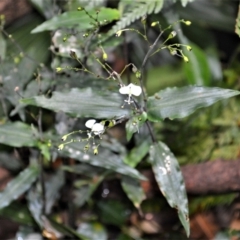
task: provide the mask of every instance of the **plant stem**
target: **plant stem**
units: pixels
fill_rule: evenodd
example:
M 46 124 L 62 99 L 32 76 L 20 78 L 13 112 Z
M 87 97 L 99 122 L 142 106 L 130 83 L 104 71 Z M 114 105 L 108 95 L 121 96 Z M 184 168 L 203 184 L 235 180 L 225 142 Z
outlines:
M 46 191 L 44 179 L 43 163 L 43 157 L 41 153 L 40 155 L 40 169 L 41 167 L 40 174 L 40 180 L 42 192 L 42 215 L 45 215 L 46 213 Z

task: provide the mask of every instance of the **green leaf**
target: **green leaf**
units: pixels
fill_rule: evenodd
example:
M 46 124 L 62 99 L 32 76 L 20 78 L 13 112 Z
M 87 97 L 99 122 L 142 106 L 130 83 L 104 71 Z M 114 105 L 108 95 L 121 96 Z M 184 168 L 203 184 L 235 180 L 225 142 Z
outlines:
M 27 204 L 21 204 L 17 202 L 13 202 L 13 203 L 6 207 L 0 210 L 0 216 L 2 216 L 5 218 L 7 218 L 13 220 L 13 221 L 24 225 L 31 226 L 35 226 L 36 224 L 29 211 L 26 205 Z
M 33 29 L 31 33 L 36 33 L 49 30 L 49 31 L 54 30 L 65 27 L 70 28 L 74 28 L 79 31 L 85 31 L 85 30 L 93 28 L 93 27 L 92 23 L 96 24 L 96 21 L 95 21 L 91 18 L 83 11 L 70 11 L 54 17 L 50 20 L 46 21 L 34 29 Z M 101 8 L 99 14 L 96 14 L 96 10 L 92 10 L 88 11 L 88 14 L 99 21 L 101 25 L 104 25 L 114 20 L 118 20 L 119 18 L 119 12 L 117 9 L 105 8 Z
M 82 162 L 87 163 L 91 165 L 107 169 L 135 178 L 143 180 L 147 179 L 135 169 L 127 165 L 122 161 L 121 156 L 116 155 L 105 149 L 99 148 L 99 154 L 97 155 L 92 154 L 94 153 L 88 152 L 90 153 L 85 153 L 83 152 L 84 146 L 84 144 L 80 143 L 74 143 L 67 145 L 62 152 L 63 155 L 66 156 L 76 159 Z
M 124 223 L 127 219 L 129 212 L 130 211 L 127 211 L 126 207 L 123 201 L 117 200 L 105 200 L 103 201 L 98 201 L 97 203 L 97 207 L 98 205 L 101 221 L 102 222 L 108 224 L 114 225 L 120 227 L 122 227 Z
M 6 53 L 6 44 L 7 46 L 6 41 L 3 36 L 1 32 L 0 33 L 0 59 L 3 60 L 5 59 Z
M 124 159 L 124 163 L 132 167 L 136 167 L 136 166 L 144 157 L 148 152 L 149 150 L 150 145 L 149 141 L 143 141 L 140 145 L 133 148 L 130 152 Z
M 194 112 L 196 109 L 209 106 L 220 100 L 229 98 L 240 94 L 240 92 L 235 90 L 225 89 L 214 87 L 215 88 L 204 87 L 190 86 L 179 88 L 168 88 L 164 90 L 159 91 L 158 93 L 153 96 L 148 98 L 147 106 L 148 110 L 147 114 L 150 121 L 159 121 L 162 119 L 168 118 L 172 119 L 177 118 L 182 118 L 187 116 Z
M 211 76 L 210 69 L 208 62 L 208 59 L 206 53 L 199 47 L 191 42 L 188 42 L 187 46 L 188 45 L 192 47 L 192 51 L 184 51 L 184 54 L 188 57 L 189 61 L 188 63 L 183 63 L 183 68 L 185 72 L 185 75 L 187 79 L 190 84 L 205 85 L 205 86 L 210 85 Z M 187 42 L 183 43 L 186 44 L 186 43 Z
M 238 15 L 236 21 L 235 29 L 235 33 L 240 37 L 240 6 L 239 4 Z
M 83 236 L 84 236 L 89 240 L 106 240 L 108 239 L 106 230 L 102 224 L 98 222 L 89 223 L 83 222 L 82 222 L 78 228 L 77 231 L 79 233 Z
M 32 183 L 37 179 L 39 172 L 39 167 L 35 166 L 30 166 L 23 171 L 16 177 L 11 181 L 8 184 L 4 190 L 5 191 L 0 192 L 0 208 L 2 208 L 8 206 L 12 201 L 16 199 L 27 190 L 31 187 Z
M 127 124 L 126 122 L 127 139 L 129 141 L 132 137 L 132 136 L 135 132 L 139 132 L 139 128 L 144 124 L 147 119 L 147 116 L 146 112 L 144 112 L 140 115 L 134 116 L 128 120 Z
M 47 98 L 44 96 L 34 96 L 36 97 L 20 100 L 25 104 L 38 106 L 58 112 L 58 111 L 62 111 L 68 113 L 77 117 L 83 117 L 108 118 L 112 118 L 126 114 L 127 114 L 127 110 L 120 108 L 123 100 L 119 94 L 106 91 L 100 91 L 94 90 L 90 88 L 82 89 L 73 88 L 70 92 L 60 93 L 62 92 L 53 92 L 52 98 Z
M 0 143 L 14 147 L 19 147 L 26 146 L 30 147 L 38 145 L 37 144 L 36 136 L 33 135 L 33 131 L 31 127 L 21 122 L 15 122 L 13 123 L 7 123 L 0 125 Z
M 87 182 L 87 186 L 85 182 L 84 185 L 80 186 L 80 188 L 76 190 L 74 190 L 74 195 L 75 197 L 73 201 L 74 201 L 76 207 L 77 205 L 78 209 L 79 207 L 83 206 L 84 203 L 89 200 L 89 199 L 99 185 L 104 179 L 107 174 L 106 170 L 104 175 L 103 173 L 101 176 L 96 177 L 96 173 L 95 171 L 94 181 L 90 180 L 92 181 Z M 75 187 L 77 184 L 77 182 L 75 182 Z
M 173 154 L 167 146 L 163 142 L 159 142 L 151 146 L 150 151 L 150 160 L 156 180 L 162 193 L 167 200 L 170 206 L 177 209 L 180 220 L 185 229 L 188 237 L 190 232 L 189 226 L 188 209 L 188 202 L 186 194 L 185 186 L 183 181 L 183 177 L 177 160 Z
M 189 61 L 190 62 L 184 63 L 184 66 L 185 74 L 190 84 L 205 85 L 209 85 L 211 76 L 210 73 L 210 69 L 208 63 L 207 57 L 203 50 L 199 47 L 193 43 L 191 43 L 183 33 L 183 32 L 178 29 L 182 27 L 179 23 L 176 27 L 175 25 L 175 30 L 177 31 L 179 40 L 180 40 L 180 43 L 191 47 L 192 49 L 191 51 L 187 51 L 183 46 L 183 49 L 184 55 L 188 57 Z
M 135 179 L 125 176 L 122 179 L 121 184 L 123 189 L 136 208 L 139 208 L 141 203 L 146 197 L 146 196 L 140 184 L 139 180 Z

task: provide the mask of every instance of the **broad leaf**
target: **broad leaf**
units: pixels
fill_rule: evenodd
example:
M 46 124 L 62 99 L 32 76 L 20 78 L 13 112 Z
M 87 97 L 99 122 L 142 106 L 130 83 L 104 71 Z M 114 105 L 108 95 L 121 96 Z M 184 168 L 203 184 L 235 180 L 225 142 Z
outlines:
M 148 110 L 147 115 L 148 113 L 148 119 L 152 121 L 159 121 L 162 119 L 168 118 L 172 119 L 177 118 L 182 118 L 187 116 L 194 112 L 196 109 L 209 106 L 220 100 L 229 98 L 240 94 L 240 92 L 235 90 L 225 89 L 214 87 L 214 88 L 191 86 L 179 88 L 169 88 L 160 91 L 153 96 L 148 98 L 147 106 Z
M 123 189 L 136 208 L 139 208 L 141 203 L 146 197 L 144 192 L 140 184 L 139 180 L 131 178 L 126 176 L 125 178 L 125 175 L 122 179 L 121 184 Z
M 186 194 L 185 186 L 183 181 L 183 177 L 177 160 L 173 154 L 167 146 L 163 142 L 159 142 L 151 146 L 150 151 L 150 160 L 156 180 L 162 193 L 166 198 L 170 206 L 177 209 L 179 217 L 183 225 L 188 237 L 190 231 L 189 227 L 188 208 L 188 202 Z
M 8 206 L 12 201 L 16 199 L 27 190 L 31 187 L 32 183 L 37 179 L 39 172 L 39 168 L 36 166 L 30 166 L 23 171 L 16 177 L 11 181 L 8 184 L 4 190 L 5 191 L 0 192 L 0 208 L 2 208 Z
M 30 147 L 38 145 L 37 144 L 36 136 L 34 136 L 33 131 L 33 130 L 30 126 L 25 124 L 21 122 L 15 122 L 13 123 L 7 123 L 0 125 L 0 143 L 14 147 L 19 147 L 26 146 Z
M 102 91 L 92 90 L 91 88 L 81 89 L 74 88 L 69 92 L 62 93 L 60 92 L 53 92 L 52 98 L 47 98 L 44 96 L 36 96 L 32 98 L 22 100 L 23 104 L 33 105 L 56 111 L 56 112 L 61 111 L 65 112 L 77 117 L 82 117 L 107 118 L 112 118 L 126 114 L 127 114 L 127 110 L 121 109 L 122 99 L 119 94 L 106 91 Z
M 143 180 L 147 179 L 135 169 L 125 164 L 122 160 L 120 156 L 116 155 L 105 149 L 99 148 L 99 154 L 95 156 L 92 152 L 87 153 L 83 153 L 84 145 L 81 144 L 83 143 L 74 143 L 67 145 L 62 152 L 63 155 L 66 156 L 76 159 L 82 162 L 87 163 L 91 165 L 96 166 L 107 169 L 135 178 Z
M 86 11 L 70 11 L 54 17 L 50 20 L 46 21 L 34 29 L 33 28 L 32 33 L 36 33 L 49 30 L 56 30 L 60 28 L 66 27 L 67 28 L 74 28 L 79 31 L 85 31 L 85 30 L 93 28 L 93 24 L 97 23 L 84 12 Z M 101 8 L 98 14 L 95 10 L 91 10 L 87 13 L 94 18 L 98 20 L 98 22 L 102 25 L 104 25 L 114 20 L 118 20 L 119 18 L 119 12 L 117 9 L 105 8 Z
M 132 136 L 135 132 L 139 132 L 139 128 L 144 124 L 147 119 L 147 116 L 146 112 L 144 112 L 140 115 L 138 115 L 131 117 L 133 118 L 130 118 L 126 124 L 127 138 L 128 142 L 130 140 Z

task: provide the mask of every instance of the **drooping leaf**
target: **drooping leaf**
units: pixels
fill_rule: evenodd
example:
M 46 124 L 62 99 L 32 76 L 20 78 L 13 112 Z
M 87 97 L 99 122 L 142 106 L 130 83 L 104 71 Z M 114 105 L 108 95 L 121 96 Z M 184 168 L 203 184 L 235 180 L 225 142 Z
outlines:
M 66 146 L 62 152 L 58 152 L 61 154 L 61 153 L 65 156 L 67 156 L 78 160 L 82 162 L 87 163 L 91 165 L 107 169 L 135 178 L 143 180 L 147 179 L 135 169 L 125 164 L 121 158 L 121 156 L 119 156 L 105 149 L 99 148 L 99 153 L 98 155 L 94 155 L 94 154 L 90 152 L 88 153 L 84 153 L 83 148 L 84 150 L 84 145 L 80 143 L 74 143 Z
M 14 147 L 19 147 L 26 146 L 30 147 L 35 146 L 37 145 L 36 136 L 34 136 L 32 128 L 28 125 L 25 124 L 21 122 L 19 122 L 9 123 L 11 122 L 0 125 L 0 143 Z
M 143 158 L 148 152 L 150 145 L 149 141 L 145 140 L 147 141 L 143 141 L 140 145 L 133 148 L 130 152 L 124 159 L 124 163 L 132 167 L 136 167 L 136 166 Z
M 24 225 L 31 226 L 35 226 L 36 224 L 29 211 L 26 205 L 25 204 L 21 204 L 17 202 L 13 202 L 13 203 L 6 207 L 1 209 L 0 212 L 0 216 L 2 216 L 5 218 L 7 218 L 13 220 L 13 221 Z
M 199 108 L 209 106 L 220 100 L 226 99 L 240 94 L 240 92 L 235 90 L 225 89 L 214 87 L 213 88 L 192 86 L 187 86 L 180 88 L 169 88 L 160 91 L 153 96 L 148 98 L 147 106 L 148 110 L 147 112 L 149 120 L 154 121 L 160 121 L 161 119 L 170 118 L 170 119 L 177 118 L 181 118 L 185 117 L 189 115 Z
M 59 170 L 53 174 L 45 183 L 46 193 L 46 213 L 49 214 L 51 213 L 51 210 L 57 198 L 59 198 L 59 192 L 65 181 L 64 174 L 65 173 L 61 170 Z
M 146 196 L 140 184 L 139 180 L 135 179 L 125 176 L 124 176 L 121 181 L 121 184 L 123 189 L 136 208 L 139 208 L 141 203 L 146 197 Z
M 30 166 L 24 170 L 16 177 L 11 181 L 8 184 L 5 189 L 1 192 L 0 193 L 0 208 L 2 208 L 8 206 L 12 201 L 16 199 L 27 190 L 31 187 L 32 183 L 37 179 L 39 172 L 39 168 L 36 166 Z
M 126 122 L 127 139 L 129 141 L 134 133 L 137 132 L 139 132 L 139 129 L 144 123 L 147 119 L 147 115 L 146 112 L 144 112 L 140 115 L 134 116 L 128 120 L 127 124 Z
M 85 30 L 93 28 L 92 24 L 96 24 L 97 23 L 84 12 L 86 11 L 70 11 L 54 17 L 50 20 L 46 21 L 34 29 L 33 28 L 32 33 L 39 33 L 37 32 L 56 30 L 60 28 L 66 27 L 67 28 L 74 28 L 79 31 L 85 31 Z M 88 14 L 100 22 L 101 26 L 114 20 L 118 20 L 119 18 L 119 13 L 117 9 L 105 8 L 101 8 L 98 14 L 95 10 L 90 10 L 89 9 Z
M 74 196 L 75 196 L 74 200 L 73 200 L 76 206 L 79 207 L 83 206 L 84 203 L 89 200 L 89 199 L 99 185 L 103 180 L 106 175 L 106 170 L 104 175 L 98 176 L 97 178 L 95 174 L 94 181 L 91 181 L 93 180 L 87 182 L 87 185 L 86 182 L 84 184 L 74 191 Z M 75 185 L 76 186 L 77 182 Z
M 185 229 L 188 237 L 190 231 L 189 227 L 188 208 L 188 201 L 185 186 L 183 181 L 183 177 L 177 160 L 173 154 L 167 146 L 163 142 L 158 142 L 151 146 L 150 151 L 150 160 L 156 180 L 162 193 L 167 200 L 170 206 L 177 209 L 180 220 Z
M 107 240 L 108 238 L 106 230 L 102 224 L 98 222 L 89 223 L 85 222 L 81 222 L 77 230 L 77 232 L 84 236 L 89 240 Z
M 239 4 L 238 14 L 236 19 L 235 32 L 240 38 L 240 6 Z
M 51 212 L 52 207 L 59 196 L 59 192 L 64 183 L 64 175 L 62 170 L 58 170 L 56 173 L 52 174 L 45 183 L 45 210 L 46 214 L 50 214 Z M 39 182 L 36 186 L 29 191 L 27 196 L 29 209 L 31 211 L 32 215 L 37 223 L 38 223 L 42 228 L 44 223 L 42 218 L 43 206 L 43 202 L 42 189 L 40 185 L 40 183 Z
M 107 91 L 100 91 L 94 90 L 90 88 L 82 89 L 73 88 L 70 92 L 60 93 L 62 92 L 53 92 L 52 98 L 47 98 L 44 96 L 36 96 L 32 98 L 27 99 L 23 99 L 22 102 L 29 105 L 33 105 L 56 111 L 56 112 L 61 111 L 65 112 L 77 117 L 82 117 L 107 118 L 112 118 L 126 114 L 127 114 L 127 110 L 121 109 L 122 99 L 120 95 L 116 93 L 112 93 Z

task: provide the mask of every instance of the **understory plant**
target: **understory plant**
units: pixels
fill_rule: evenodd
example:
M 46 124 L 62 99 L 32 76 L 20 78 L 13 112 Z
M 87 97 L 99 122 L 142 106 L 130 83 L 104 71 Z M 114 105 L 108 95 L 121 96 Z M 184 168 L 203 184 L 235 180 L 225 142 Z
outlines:
M 167 119 L 184 118 L 200 108 L 209 106 L 218 101 L 238 95 L 239 91 L 228 89 L 193 85 L 187 86 L 166 88 L 149 95 L 146 89 L 148 78 L 146 73 L 148 61 L 154 57 L 161 57 L 162 52 L 167 51 L 173 58 L 177 58 L 185 64 L 191 64 L 192 45 L 183 40 L 182 25 L 192 28 L 191 22 L 186 19 L 176 19 L 164 28 L 159 21 L 154 21 L 149 24 L 146 16 L 136 14 L 132 21 L 128 15 L 128 22 L 121 19 L 119 10 L 105 7 L 94 9 L 80 7 L 54 16 L 44 16 L 49 19 L 31 30 L 33 35 L 41 33 L 48 38 L 47 31 L 51 31 L 51 64 L 47 65 L 48 56 L 33 60 L 31 56 L 21 48 L 13 63 L 7 63 L 2 69 L 2 82 L 1 91 L 2 111 L 6 116 L 1 118 L 0 133 L 0 143 L 19 149 L 27 147 L 29 153 L 18 158 L 27 158 L 16 169 L 17 174 L 0 194 L 0 208 L 6 211 L 24 192 L 28 209 L 44 236 L 50 238 L 51 233 L 57 238 L 67 236 L 82 239 L 94 239 L 89 232 L 102 233 L 102 239 L 107 239 L 107 233 L 103 226 L 90 225 L 81 215 L 79 225 L 76 216 L 70 228 L 57 219 L 57 213 L 53 210 L 64 196 L 63 187 L 67 192 L 67 201 L 72 211 L 84 210 L 85 204 L 91 205 L 91 197 L 105 179 L 119 179 L 123 190 L 137 210 L 141 213 L 141 203 L 146 197 L 140 182 L 147 180 L 138 167 L 141 163 L 151 167 L 159 189 L 171 207 L 175 209 L 188 237 L 190 233 L 188 206 L 188 201 L 183 178 L 178 161 L 167 145 L 158 138 L 156 132 L 156 125 Z M 116 71 L 110 63 L 111 53 L 126 41 L 127 36 L 143 40 L 146 46 L 146 51 L 141 61 L 127 62 L 120 71 Z M 145 10 L 147 14 L 160 11 L 161 7 L 158 1 L 152 1 L 151 5 L 146 3 L 138 7 Z M 16 45 L 16 39 L 5 30 L 2 23 L 2 32 L 10 44 Z M 149 28 L 157 32 L 157 37 L 153 40 L 148 36 Z M 124 132 L 123 127 L 126 133 L 126 140 L 121 140 L 115 132 Z M 136 26 L 127 26 L 137 18 L 141 18 Z M 67 186 L 66 174 L 70 174 L 69 189 Z M 44 7 L 32 1 L 43 13 Z M 122 229 L 123 234 L 133 237 L 131 233 Z M 7 158 L 7 153 L 1 152 L 1 158 Z M 108 195 L 107 189 L 104 189 L 102 195 Z M 28 67 L 33 70 L 26 76 Z M 37 51 L 48 51 L 40 47 Z M 14 155 L 12 161 L 18 162 Z M 21 81 L 16 81 L 16 74 Z M 47 64 L 39 64 L 39 60 Z M 162 81 L 160 77 L 154 81 Z M 26 210 L 26 215 L 30 218 Z

